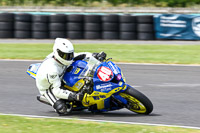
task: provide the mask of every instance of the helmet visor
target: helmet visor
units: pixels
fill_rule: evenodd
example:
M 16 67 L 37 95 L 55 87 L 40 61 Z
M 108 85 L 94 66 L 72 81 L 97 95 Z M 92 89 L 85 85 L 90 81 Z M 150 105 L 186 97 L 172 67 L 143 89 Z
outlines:
M 74 57 L 74 53 L 73 52 L 71 53 L 65 53 L 63 52 L 58 49 L 57 50 L 58 54 L 62 59 L 67 60 L 72 60 Z

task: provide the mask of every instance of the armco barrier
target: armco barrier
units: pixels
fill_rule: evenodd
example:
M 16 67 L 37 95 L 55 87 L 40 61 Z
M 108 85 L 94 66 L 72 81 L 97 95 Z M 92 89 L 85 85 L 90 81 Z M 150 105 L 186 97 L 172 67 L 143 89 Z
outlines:
M 47 39 L 54 39 L 58 37 L 73 39 L 110 39 L 133 40 L 154 40 L 155 38 L 154 28 L 153 21 L 153 16 L 151 15 L 140 16 L 126 15 L 109 14 L 105 15 L 90 15 L 72 14 L 68 15 L 64 14 L 42 15 L 38 15 L 25 13 L 0 13 L 0 38 L 18 38 L 22 39 L 24 38 Z

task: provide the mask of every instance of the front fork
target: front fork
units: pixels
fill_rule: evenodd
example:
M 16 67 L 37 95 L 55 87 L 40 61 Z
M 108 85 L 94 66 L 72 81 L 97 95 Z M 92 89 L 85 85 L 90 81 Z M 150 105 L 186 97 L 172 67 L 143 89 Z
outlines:
M 129 87 L 131 86 L 125 83 L 125 86 L 124 84 L 125 88 L 124 86 L 123 89 L 117 93 L 111 96 L 114 102 L 116 102 L 120 107 L 125 108 L 128 106 L 128 101 L 119 94 L 122 93 Z

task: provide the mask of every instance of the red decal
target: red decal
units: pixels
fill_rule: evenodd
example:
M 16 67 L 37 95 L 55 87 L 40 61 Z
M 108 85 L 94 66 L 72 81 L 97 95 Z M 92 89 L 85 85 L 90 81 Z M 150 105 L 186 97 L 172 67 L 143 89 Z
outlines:
M 113 76 L 113 72 L 111 71 L 112 70 L 106 67 L 103 66 L 99 68 L 98 71 L 97 75 L 99 79 L 103 81 L 107 81 L 111 80 Z

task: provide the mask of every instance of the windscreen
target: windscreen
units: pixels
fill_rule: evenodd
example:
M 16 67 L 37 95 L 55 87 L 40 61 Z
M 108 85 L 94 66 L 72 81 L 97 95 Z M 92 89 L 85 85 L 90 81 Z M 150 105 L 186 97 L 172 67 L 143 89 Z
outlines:
M 97 60 L 97 59 L 92 56 L 91 55 L 87 62 L 88 63 L 84 70 L 83 70 L 79 76 L 79 78 L 93 77 L 93 75 L 96 69 L 100 64 L 101 62 Z

